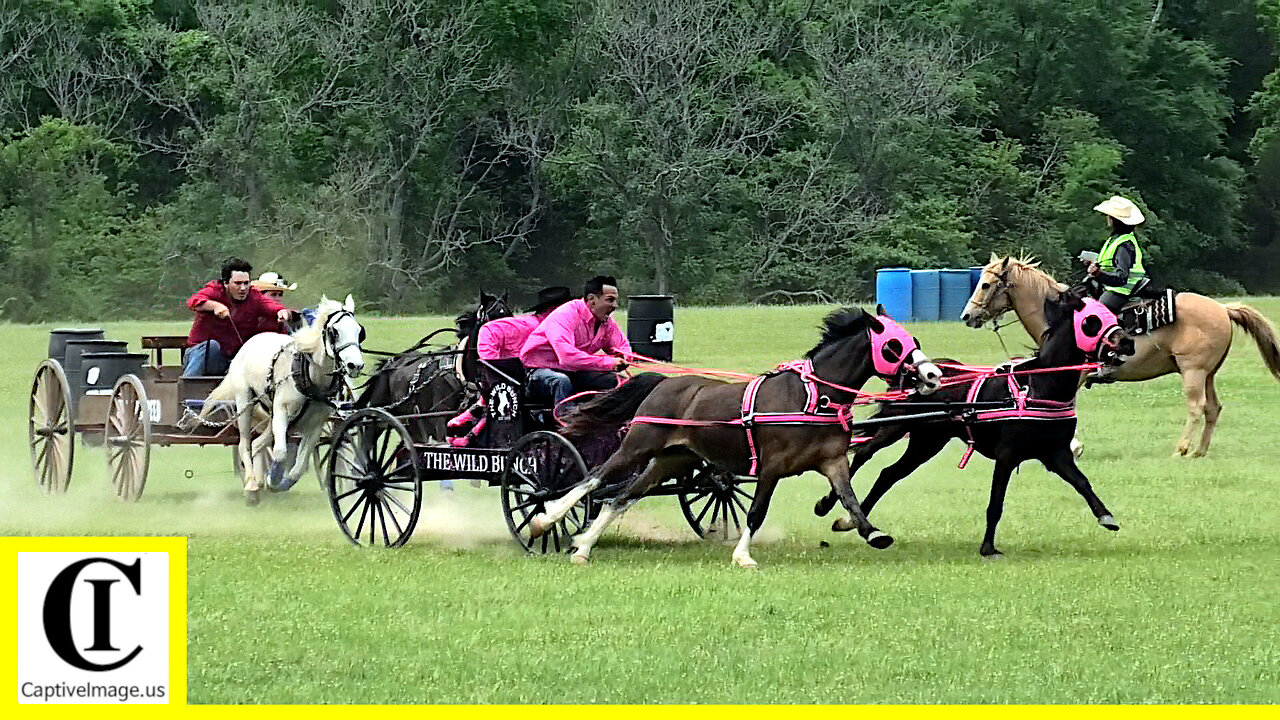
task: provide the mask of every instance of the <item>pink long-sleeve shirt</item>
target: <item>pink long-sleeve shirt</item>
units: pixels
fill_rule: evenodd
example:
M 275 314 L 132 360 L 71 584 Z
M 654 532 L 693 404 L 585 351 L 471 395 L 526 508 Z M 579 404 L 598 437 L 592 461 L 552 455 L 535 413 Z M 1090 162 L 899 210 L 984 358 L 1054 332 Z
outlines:
M 577 299 L 559 306 L 529 335 L 520 352 L 521 363 L 528 368 L 547 368 L 564 371 L 610 371 L 615 367 L 616 359 L 600 352 L 630 355 L 633 350 L 617 323 L 610 317 L 599 323 L 583 300 Z
M 531 333 L 536 329 L 542 320 L 542 317 L 530 314 L 526 314 L 489 321 L 480 328 L 476 343 L 476 349 L 480 359 L 491 360 L 519 357 L 521 349 Z

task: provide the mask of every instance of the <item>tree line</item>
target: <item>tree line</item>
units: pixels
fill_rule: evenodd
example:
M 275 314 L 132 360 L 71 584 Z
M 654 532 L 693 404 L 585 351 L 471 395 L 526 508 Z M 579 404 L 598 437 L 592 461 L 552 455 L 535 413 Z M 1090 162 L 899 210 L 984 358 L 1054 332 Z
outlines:
M 675 293 L 681 303 L 840 301 L 870 297 L 877 266 L 960 267 L 982 263 L 992 251 L 1033 253 L 1062 278 L 1075 271 L 1071 257 L 1100 245 L 1105 230 L 1092 206 L 1113 193 L 1138 201 L 1150 219 L 1143 232 L 1149 268 L 1167 284 L 1210 293 L 1277 290 L 1267 264 L 1280 256 L 1280 76 L 1276 72 L 1279 0 L 320 0 L 0 0 L 0 318 L 17 321 L 169 315 L 233 253 L 302 284 L 304 298 L 352 291 L 368 310 L 402 313 L 453 309 L 480 290 L 509 288 L 520 294 L 607 271 L 629 292 Z

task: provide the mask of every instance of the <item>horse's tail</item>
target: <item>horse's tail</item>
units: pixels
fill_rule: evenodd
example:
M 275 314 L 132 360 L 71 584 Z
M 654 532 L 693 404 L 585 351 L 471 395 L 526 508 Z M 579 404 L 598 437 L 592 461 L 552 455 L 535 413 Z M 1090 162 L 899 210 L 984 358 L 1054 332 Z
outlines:
M 631 420 L 642 403 L 666 377 L 657 373 L 647 372 L 635 376 L 621 385 L 578 405 L 569 416 L 561 433 L 569 437 L 584 436 L 588 434 L 597 433 L 606 428 L 617 428 Z
M 1280 380 L 1280 345 L 1277 341 L 1277 334 L 1275 328 L 1269 320 L 1253 307 L 1238 302 L 1224 305 L 1231 320 L 1242 327 L 1246 333 L 1253 337 L 1267 367 L 1274 377 Z

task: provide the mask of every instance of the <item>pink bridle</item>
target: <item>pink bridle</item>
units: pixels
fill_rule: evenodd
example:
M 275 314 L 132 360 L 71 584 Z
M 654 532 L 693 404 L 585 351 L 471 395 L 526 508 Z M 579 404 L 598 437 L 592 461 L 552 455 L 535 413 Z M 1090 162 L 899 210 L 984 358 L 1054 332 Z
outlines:
M 891 379 L 895 377 L 913 352 L 919 347 L 915 338 L 892 319 L 884 315 L 877 315 L 876 319 L 884 326 L 882 331 L 869 330 L 874 370 L 881 378 Z

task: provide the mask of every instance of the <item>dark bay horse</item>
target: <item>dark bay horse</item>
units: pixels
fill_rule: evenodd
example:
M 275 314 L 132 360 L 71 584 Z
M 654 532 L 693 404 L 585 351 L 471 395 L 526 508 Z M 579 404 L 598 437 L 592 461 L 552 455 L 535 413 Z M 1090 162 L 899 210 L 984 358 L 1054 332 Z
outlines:
M 475 347 L 480 327 L 489 321 L 512 316 L 507 293 L 499 296 L 482 292 L 478 304 L 458 315 L 455 321 L 456 346 L 453 352 L 408 352 L 388 358 L 380 363 L 354 403 L 354 408 L 379 407 L 399 415 L 419 415 L 461 411 L 469 400 L 466 384 L 474 381 L 477 358 Z M 443 414 L 431 417 L 415 417 L 406 421 L 413 436 L 420 441 L 445 439 L 445 426 L 450 416 Z
M 757 477 L 756 495 L 747 514 L 747 526 L 733 553 L 733 561 L 744 568 L 757 566 L 749 553 L 750 540 L 762 527 L 776 483 L 782 478 L 815 469 L 826 476 L 864 539 L 875 548 L 889 547 L 893 539 L 867 523 L 850 486 L 847 457 L 851 432 L 846 421 L 834 422 L 837 408 L 845 412 L 856 399 L 855 391 L 874 375 L 905 385 L 908 379 L 921 393 L 936 389 L 942 373 L 918 348 L 914 340 L 892 321 L 854 308 L 832 312 L 825 320 L 822 339 L 806 356 L 813 369 L 808 380 L 796 370 L 775 371 L 751 383 L 643 374 L 583 405 L 572 415 L 563 433 L 593 432 L 634 419 L 618 450 L 582 483 L 534 517 L 530 525 L 535 534 L 544 531 L 585 495 L 601 487 L 601 494 L 612 496 L 588 529 L 576 538 L 573 562 L 584 565 L 601 533 L 651 488 L 696 466 L 703 459 L 727 471 Z M 773 413 L 802 417 L 775 423 L 760 418 Z M 812 409 L 830 408 L 824 423 Z
M 991 413 L 996 419 L 983 420 L 981 415 L 960 415 L 965 404 L 986 402 L 988 407 L 1009 407 L 1015 400 L 1007 373 L 988 378 L 974 392 L 975 379 L 952 383 L 947 379 L 966 371 L 947 368 L 945 361 L 943 387 L 927 399 L 912 398 L 886 406 L 874 417 L 883 418 L 920 413 L 920 404 L 953 403 L 957 409 L 956 419 L 925 423 L 908 421 L 877 426 L 870 440 L 856 447 L 849 469 L 851 477 L 875 454 L 909 434 L 908 446 L 900 459 L 882 471 L 861 505 L 868 516 L 879 499 L 898 482 L 940 452 L 952 438 L 972 443 L 972 449 L 995 461 L 986 516 L 986 530 L 980 549 L 982 556 L 999 555 L 994 540 L 1011 474 L 1022 462 L 1037 460 L 1068 483 L 1082 496 L 1102 527 L 1115 531 L 1120 528 L 1077 465 L 1070 446 L 1076 427 L 1074 408 L 1081 370 L 1039 371 L 1052 368 L 1076 366 L 1097 359 L 1111 366 L 1119 365 L 1134 352 L 1133 341 L 1118 328 L 1110 329 L 1083 317 L 1096 303 L 1065 292 L 1060 300 L 1047 300 L 1042 304 L 1048 326 L 1041 341 L 1041 348 L 1034 358 L 1016 366 L 1015 380 L 1024 384 L 1031 414 Z M 1095 336 L 1107 334 L 1110 338 L 1085 351 L 1076 330 L 1077 321 Z M 838 498 L 834 492 L 815 503 L 815 514 L 827 515 Z M 1071 406 L 1070 416 L 1051 420 L 1052 408 Z M 840 531 L 852 529 L 839 518 L 832 527 Z

